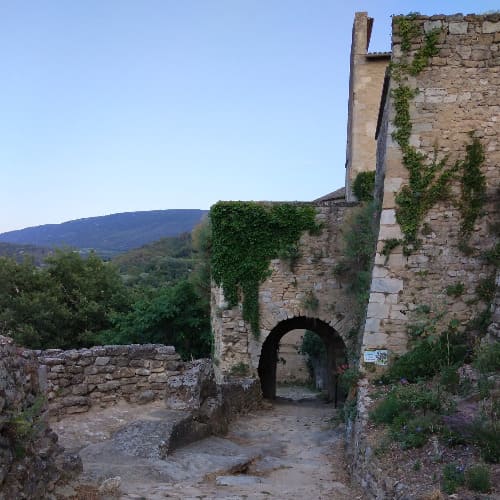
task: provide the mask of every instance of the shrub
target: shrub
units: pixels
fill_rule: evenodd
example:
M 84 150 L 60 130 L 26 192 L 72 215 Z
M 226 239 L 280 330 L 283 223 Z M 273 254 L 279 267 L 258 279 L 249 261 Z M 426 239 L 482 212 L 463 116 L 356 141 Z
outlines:
M 410 420 L 410 417 L 414 415 L 416 411 L 421 411 L 425 414 L 427 411 L 432 410 L 440 412 L 443 407 L 441 395 L 421 384 L 415 384 L 413 385 L 399 386 L 392 389 L 389 393 L 370 414 L 371 419 L 376 423 L 382 423 L 391 424 L 395 421 L 396 417 L 405 419 L 405 422 Z
M 440 382 L 443 387 L 448 391 L 453 393 L 457 393 L 459 389 L 460 385 L 460 378 L 457 369 L 455 365 L 446 367 L 441 371 Z
M 409 420 L 396 418 L 391 428 L 391 434 L 401 445 L 403 449 L 415 448 L 423 446 L 427 441 L 429 435 L 437 431 L 439 427 L 439 416 L 433 413 L 428 413 L 427 415 L 419 416 L 412 418 L 407 419 Z
M 339 384 L 346 392 L 356 385 L 359 380 L 361 376 L 359 371 L 357 368 L 351 367 L 344 371 L 339 377 Z
M 477 465 L 472 466 L 466 471 L 465 476 L 465 480 L 466 484 L 469 489 L 483 493 L 488 493 L 491 489 L 491 484 L 490 473 L 488 467 L 484 465 L 477 464 Z
M 446 493 L 450 495 L 455 493 L 458 487 L 463 485 L 465 482 L 464 469 L 462 466 L 452 463 L 445 465 L 443 469 L 442 486 L 442 490 Z
M 472 434 L 472 441 L 479 447 L 483 460 L 490 463 L 500 463 L 500 423 L 496 420 L 477 421 L 474 423 L 471 430 Z
M 354 194 L 359 201 L 369 201 L 373 199 L 374 190 L 375 184 L 375 171 L 371 171 L 367 172 L 362 172 L 358 173 L 353 183 L 352 188 Z
M 403 378 L 411 382 L 415 382 L 432 378 L 435 375 L 444 367 L 462 362 L 465 357 L 467 349 L 462 335 L 454 332 L 446 332 L 435 340 L 427 338 L 419 341 L 414 348 L 394 361 L 387 371 L 380 379 L 384 383 L 388 383 L 393 381 L 397 381 Z
M 482 373 L 491 373 L 496 371 L 500 371 L 500 342 L 496 342 L 491 344 L 487 344 L 480 347 L 477 353 L 473 362 L 473 366 L 478 369 Z

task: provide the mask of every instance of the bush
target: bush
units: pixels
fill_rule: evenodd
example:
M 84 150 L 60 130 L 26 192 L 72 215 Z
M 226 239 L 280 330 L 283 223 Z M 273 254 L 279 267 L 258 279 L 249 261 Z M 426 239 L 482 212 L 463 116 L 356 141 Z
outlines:
M 394 361 L 387 371 L 380 379 L 383 383 L 387 383 L 404 379 L 410 382 L 415 382 L 432 378 L 435 375 L 444 367 L 460 363 L 464 360 L 467 349 L 462 335 L 458 333 L 452 332 L 443 334 L 434 341 L 428 338 L 419 341 L 413 349 Z
M 359 201 L 369 201 L 373 199 L 374 190 L 375 184 L 375 171 L 371 171 L 367 172 L 362 172 L 358 173 L 353 183 L 352 188 L 354 194 Z
M 408 419 L 402 418 L 396 418 L 391 428 L 391 434 L 401 445 L 403 449 L 415 448 L 423 446 L 427 441 L 429 435 L 437 431 L 439 427 L 439 416 L 433 413 L 429 413 L 429 414 Z
M 483 493 L 488 493 L 491 489 L 491 483 L 490 474 L 489 470 L 487 466 L 478 464 L 471 467 L 466 471 L 465 476 L 465 480 L 466 484 L 469 489 Z
M 339 384 L 341 388 L 348 392 L 351 388 L 355 386 L 361 377 L 359 370 L 356 368 L 352 367 L 345 370 L 339 377 Z
M 441 372 L 440 379 L 440 384 L 448 391 L 455 394 L 458 392 L 460 385 L 460 378 L 456 366 L 445 367 Z
M 497 420 L 488 420 L 486 421 L 478 421 L 474 423 L 471 430 L 472 432 L 472 441 L 479 447 L 483 460 L 490 463 L 500 463 L 500 425 Z
M 473 362 L 473 366 L 478 369 L 482 373 L 490 373 L 500 371 L 500 342 L 496 342 L 492 344 L 487 344 L 480 347 L 476 354 L 475 358 Z
M 442 490 L 446 493 L 450 495 L 455 493 L 458 487 L 463 485 L 465 483 L 464 468 L 461 466 L 451 463 L 444 466 L 443 470 L 442 485 Z
M 389 393 L 370 414 L 371 419 L 376 423 L 392 424 L 397 417 L 402 418 L 407 418 L 406 423 L 416 411 L 421 411 L 425 414 L 428 411 L 433 410 L 439 412 L 442 410 L 442 398 L 438 393 L 420 384 L 414 385 L 399 386 L 392 389 Z

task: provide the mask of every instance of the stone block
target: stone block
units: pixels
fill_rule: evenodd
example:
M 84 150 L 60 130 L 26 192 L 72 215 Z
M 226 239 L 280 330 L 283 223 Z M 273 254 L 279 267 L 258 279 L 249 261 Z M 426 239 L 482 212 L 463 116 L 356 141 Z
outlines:
M 403 281 L 399 279 L 393 278 L 373 278 L 371 286 L 371 292 L 393 293 L 397 293 L 403 289 Z
M 385 225 L 392 224 L 396 224 L 396 222 L 395 209 L 383 209 L 381 213 L 380 223 Z
M 450 34 L 467 34 L 468 24 L 468 22 L 464 21 L 462 22 L 450 22 L 448 28 Z
M 135 375 L 145 376 L 149 376 L 151 373 L 149 369 L 143 368 L 139 368 L 135 369 Z
M 485 33 L 495 33 L 500 32 L 500 21 L 496 22 L 484 21 L 482 28 L 482 32 Z
M 426 33 L 430 32 L 434 30 L 437 30 L 442 28 L 443 24 L 441 20 L 437 20 L 433 21 L 429 20 L 424 22 L 424 30 Z
M 106 357 L 102 357 L 100 356 L 95 358 L 94 364 L 97 366 L 103 366 L 108 364 L 110 360 L 110 357 L 104 356 Z
M 389 305 L 384 304 L 375 302 L 368 304 L 367 313 L 367 318 L 376 318 L 383 319 L 388 318 L 389 314 Z

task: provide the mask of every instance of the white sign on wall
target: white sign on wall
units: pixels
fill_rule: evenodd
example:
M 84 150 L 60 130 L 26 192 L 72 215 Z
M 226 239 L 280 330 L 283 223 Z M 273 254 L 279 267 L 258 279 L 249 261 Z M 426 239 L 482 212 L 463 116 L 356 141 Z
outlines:
M 383 366 L 387 365 L 388 359 L 388 350 L 365 350 L 364 353 L 364 363 L 372 363 Z

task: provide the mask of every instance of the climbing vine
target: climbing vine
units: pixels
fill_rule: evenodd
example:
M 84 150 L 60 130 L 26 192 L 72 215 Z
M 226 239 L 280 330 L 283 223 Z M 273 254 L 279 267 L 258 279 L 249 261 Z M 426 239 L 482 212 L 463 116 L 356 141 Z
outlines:
M 391 91 L 395 112 L 393 123 L 395 127 L 392 137 L 402 149 L 403 163 L 409 173 L 409 182 L 396 194 L 396 219 L 400 226 L 404 237 L 401 242 L 405 256 L 419 247 L 418 233 L 421 228 L 427 212 L 439 201 L 445 199 L 449 196 L 452 180 L 457 178 L 458 172 L 462 170 L 462 198 L 459 204 L 462 216 L 462 235 L 466 239 L 470 236 L 475 222 L 480 213 L 484 199 L 485 181 L 480 169 L 484 156 L 481 143 L 477 138 L 473 138 L 471 144 L 466 147 L 466 160 L 447 167 L 448 156 L 440 157 L 436 149 L 433 157 L 429 157 L 416 149 L 410 142 L 412 127 L 410 111 L 410 103 L 418 94 L 418 89 L 409 87 L 408 78 L 417 75 L 428 66 L 431 57 L 437 55 L 440 29 L 435 29 L 425 34 L 423 42 L 410 61 L 409 54 L 413 40 L 421 34 L 420 26 L 415 22 L 416 14 L 396 18 L 401 40 L 401 49 L 403 54 L 400 62 L 391 64 L 391 73 L 397 85 Z M 386 256 L 397 246 L 398 240 L 390 240 L 383 249 Z
M 244 320 L 249 322 L 254 335 L 259 336 L 259 310 L 258 295 L 259 285 L 269 276 L 269 266 L 271 259 L 289 254 L 291 248 L 295 248 L 302 233 L 307 230 L 316 235 L 321 229 L 315 219 L 316 211 L 313 206 L 301 206 L 290 204 L 277 204 L 269 206 L 253 202 L 219 202 L 211 208 L 210 216 L 212 225 L 212 243 L 211 260 L 212 276 L 216 284 L 222 287 L 229 307 L 234 307 L 242 299 Z
M 470 237 L 477 219 L 481 214 L 486 196 L 486 179 L 480 168 L 484 161 L 485 157 L 482 145 L 478 138 L 472 138 L 472 143 L 466 146 L 466 158 L 462 164 L 461 187 L 461 200 L 459 205 L 462 215 L 461 232 L 462 240 L 465 241 Z

